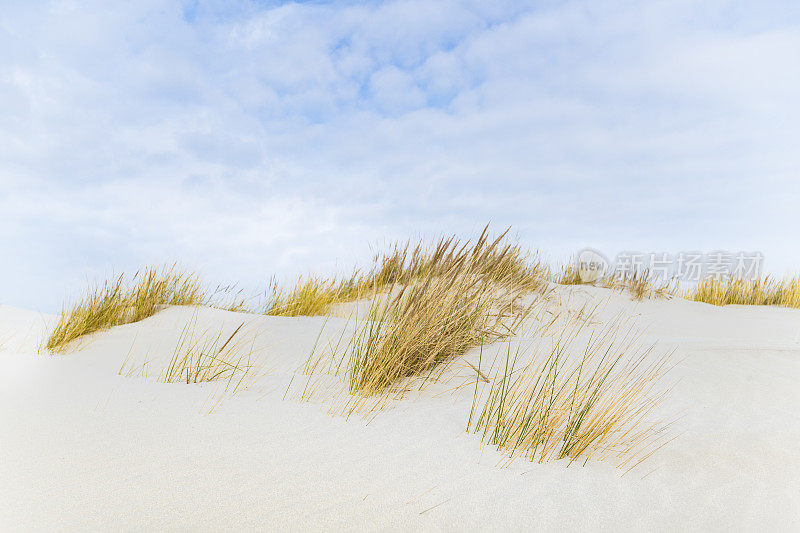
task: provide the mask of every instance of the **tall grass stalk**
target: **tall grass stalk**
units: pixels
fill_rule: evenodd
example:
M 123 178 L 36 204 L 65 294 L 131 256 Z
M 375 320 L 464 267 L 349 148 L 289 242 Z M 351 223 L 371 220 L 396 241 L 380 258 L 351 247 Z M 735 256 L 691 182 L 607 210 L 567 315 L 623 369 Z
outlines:
M 252 346 L 244 350 L 242 336 L 237 337 L 244 325 L 240 324 L 231 335 L 225 335 L 221 332 L 215 335 L 210 334 L 206 331 L 196 334 L 196 320 L 187 324 L 182 331 L 175 349 L 166 368 L 160 378 L 164 383 L 198 383 L 216 381 L 226 381 L 234 392 L 253 369 L 252 356 Z

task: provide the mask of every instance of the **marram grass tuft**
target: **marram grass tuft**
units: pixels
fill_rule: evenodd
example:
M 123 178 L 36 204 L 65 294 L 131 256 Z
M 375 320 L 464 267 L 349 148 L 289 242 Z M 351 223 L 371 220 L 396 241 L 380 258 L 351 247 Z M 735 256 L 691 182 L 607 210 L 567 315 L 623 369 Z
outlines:
M 291 289 L 285 290 L 273 285 L 272 290 L 272 297 L 266 307 L 266 314 L 274 316 L 318 316 L 327 314 L 333 304 L 356 300 L 364 294 L 367 284 L 365 280 L 355 276 L 344 280 L 328 279 L 313 276 L 301 277 Z
M 253 371 L 252 347 L 243 351 L 241 336 L 237 337 L 245 323 L 241 323 L 230 336 L 225 336 L 221 332 L 213 336 L 207 332 L 196 333 L 196 319 L 182 330 L 178 343 L 160 380 L 166 383 L 185 383 L 189 384 L 216 381 L 226 381 L 235 391 L 245 378 Z
M 719 306 L 735 304 L 742 305 L 771 305 L 787 307 L 800 308 L 800 275 L 778 281 L 768 276 L 753 280 L 736 279 L 723 280 L 708 278 L 701 281 L 687 292 L 686 298 L 695 301 L 708 303 Z
M 421 240 L 415 244 L 409 242 L 393 244 L 388 251 L 375 256 L 372 267 L 365 271 L 356 271 L 351 276 L 342 278 L 327 278 L 312 276 L 302 276 L 288 289 L 272 286 L 272 297 L 266 307 L 266 314 L 277 316 L 325 316 L 335 304 L 369 298 L 397 287 L 414 285 L 420 281 L 440 275 L 458 254 L 469 251 L 456 249 L 469 245 L 454 237 L 440 239 L 431 245 Z M 540 288 L 550 273 L 543 263 L 536 258 L 532 258 L 517 244 L 500 244 L 507 234 L 508 229 L 484 255 L 470 259 L 471 274 L 502 285 L 513 281 L 517 291 L 531 291 Z M 488 225 L 479 238 L 482 246 L 487 245 Z
M 388 262 L 392 268 L 379 268 L 374 272 L 381 282 L 373 281 L 369 307 L 346 346 L 326 355 L 333 361 L 327 367 L 345 371 L 350 396 L 343 411 L 349 414 L 355 411 L 372 412 L 389 399 L 400 396 L 412 386 L 421 388 L 437 379 L 449 363 L 469 349 L 511 334 L 526 316 L 531 305 L 520 300 L 524 294 L 545 288 L 548 272 L 538 263 L 530 264 L 516 245 L 504 243 L 505 233 L 490 241 L 486 229 L 477 240 L 464 242 L 454 237 L 444 238 L 428 247 L 417 246 L 410 253 L 408 247 L 400 247 Z M 311 353 L 306 373 L 311 374 L 323 357 Z
M 508 343 L 487 393 L 479 394 L 477 377 L 473 404 L 466 430 L 481 434 L 483 441 L 505 453 L 508 459 L 522 457 L 538 462 L 559 459 L 574 461 L 616 459 L 618 467 L 631 469 L 664 444 L 666 421 L 653 419 L 653 412 L 668 392 L 655 389 L 666 369 L 668 356 L 652 358 L 650 349 L 640 346 L 635 336 L 618 324 L 581 334 L 589 322 L 588 317 L 564 328 L 552 342 L 541 338 L 528 345 Z
M 108 281 L 89 290 L 88 294 L 79 300 L 70 308 L 64 308 L 55 327 L 45 342 L 43 347 L 52 353 L 63 352 L 77 339 L 88 334 L 115 326 L 139 321 L 151 316 L 167 305 L 192 305 L 201 304 L 204 299 L 204 292 L 196 274 L 182 271 L 173 266 L 168 268 L 149 267 L 136 272 L 128 283 L 123 274 L 113 280 Z

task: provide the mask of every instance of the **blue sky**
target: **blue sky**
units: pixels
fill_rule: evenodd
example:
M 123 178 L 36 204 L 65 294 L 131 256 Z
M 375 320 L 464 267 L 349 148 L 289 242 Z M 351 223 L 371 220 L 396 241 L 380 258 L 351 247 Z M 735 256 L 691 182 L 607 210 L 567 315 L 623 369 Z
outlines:
M 374 248 L 394 239 L 444 233 L 473 234 L 490 220 L 497 229 L 510 225 L 524 243 L 559 261 L 587 245 L 606 251 L 760 250 L 770 271 L 800 270 L 800 175 L 800 4 L 794 2 L 694 1 L 527 2 L 425 1 L 355 2 L 101 1 L 5 2 L 0 23 L 0 303 L 52 311 L 92 279 L 145 264 L 178 260 L 199 269 L 211 281 L 262 289 L 270 276 L 287 277 L 307 271 L 332 272 L 368 261 Z

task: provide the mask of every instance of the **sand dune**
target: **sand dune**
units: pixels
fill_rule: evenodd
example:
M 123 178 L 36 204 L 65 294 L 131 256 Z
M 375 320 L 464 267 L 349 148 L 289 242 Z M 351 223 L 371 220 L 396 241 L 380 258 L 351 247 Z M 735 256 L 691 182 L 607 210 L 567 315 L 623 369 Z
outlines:
M 800 416 L 800 310 L 759 306 L 716 306 L 677 299 L 636 302 L 618 292 L 587 286 L 554 286 L 553 305 L 567 314 L 597 303 L 600 322 L 627 315 L 648 342 L 656 342 L 658 353 L 673 350 L 672 395 L 659 409 L 681 415 L 668 429 L 676 438 L 627 475 L 609 463 L 571 464 L 559 460 L 540 464 L 519 459 L 501 467 L 504 455 L 464 431 L 472 400 L 469 386 L 453 393 L 452 387 L 475 379 L 469 366 L 454 364 L 446 380 L 377 414 L 368 424 L 359 417 L 330 416 L 325 400 L 299 402 L 286 388 L 320 337 L 322 344 L 352 327 L 345 305 L 330 318 L 258 316 L 197 307 L 172 307 L 142 321 L 91 335 L 75 351 L 56 356 L 36 353 L 53 316 L 0 306 L 0 496 L 0 529 L 194 529 L 207 530 L 253 528 L 309 529 L 558 530 L 794 529 L 800 526 Z M 230 333 L 240 326 L 264 375 L 257 383 L 207 410 L 220 385 L 161 383 L 157 379 L 186 324 L 211 332 Z M 119 373 L 127 360 L 129 367 L 149 361 L 141 372 Z M 477 364 L 476 349 L 463 358 Z

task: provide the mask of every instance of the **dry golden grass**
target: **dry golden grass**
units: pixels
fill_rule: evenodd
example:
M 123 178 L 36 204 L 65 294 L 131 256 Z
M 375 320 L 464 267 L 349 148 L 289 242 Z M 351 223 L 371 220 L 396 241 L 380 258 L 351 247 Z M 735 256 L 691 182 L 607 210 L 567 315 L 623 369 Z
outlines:
M 687 291 L 685 297 L 691 300 L 720 306 L 732 304 L 747 305 L 773 305 L 787 307 L 800 308 L 800 275 L 778 281 L 768 276 L 755 280 L 747 280 L 739 279 L 721 280 L 710 278 L 706 278 Z
M 153 315 L 165 306 L 172 305 L 190 305 L 203 303 L 204 293 L 198 278 L 195 274 L 181 271 L 173 266 L 168 268 L 149 267 L 136 272 L 128 283 L 123 275 L 93 288 L 70 308 L 64 308 L 55 327 L 46 340 L 43 347 L 53 353 L 64 351 L 77 339 L 88 334 L 122 324 L 136 322 Z
M 664 422 L 650 420 L 653 411 L 665 397 L 666 392 L 657 392 L 655 388 L 666 369 L 667 357 L 651 359 L 649 349 L 642 348 L 633 334 L 618 323 L 601 329 L 584 332 L 590 320 L 586 317 L 566 326 L 552 342 L 541 337 L 530 346 L 509 343 L 486 395 L 479 394 L 477 378 L 473 406 L 467 426 L 468 431 L 480 433 L 484 442 L 506 453 L 508 458 L 522 457 L 539 462 L 555 459 L 581 460 L 615 458 L 620 467 L 633 468 L 664 442 Z
M 272 297 L 266 307 L 266 314 L 274 316 L 318 316 L 327 314 L 334 304 L 359 299 L 365 292 L 367 286 L 365 280 L 355 276 L 346 280 L 326 279 L 313 276 L 301 277 L 291 289 L 286 290 L 273 286 L 272 291 Z
M 436 380 L 447 363 L 471 348 L 512 333 L 530 307 L 519 302 L 521 295 L 546 286 L 547 272 L 540 264 L 529 262 L 517 245 L 504 243 L 505 233 L 491 241 L 485 230 L 475 242 L 463 242 L 454 237 L 444 238 L 429 247 L 401 247 L 376 269 L 372 282 L 371 302 L 366 316 L 358 323 L 354 334 L 341 350 L 338 345 L 328 356 L 333 361 L 327 366 L 346 373 L 350 397 L 343 411 L 348 413 L 365 410 L 371 412 L 389 399 L 403 394 L 410 387 L 408 379 L 416 380 L 419 387 Z M 306 367 L 306 373 L 311 374 L 318 367 L 322 357 L 312 353 Z M 374 279 L 390 280 L 385 284 Z
M 396 295 L 386 298 L 376 298 L 365 325 L 356 337 L 349 362 L 350 391 L 366 396 L 377 394 L 405 377 L 423 374 L 432 370 L 440 363 L 488 340 L 509 333 L 524 314 L 523 307 L 516 312 L 511 308 L 517 294 L 497 270 L 484 271 L 485 262 L 490 255 L 495 245 L 480 239 L 472 249 L 465 249 L 453 240 L 438 264 L 419 275 L 415 281 L 401 287 Z
M 421 240 L 414 245 L 409 241 L 391 246 L 388 252 L 376 255 L 371 268 L 364 272 L 357 271 L 348 278 L 325 278 L 313 276 L 302 276 L 292 287 L 285 289 L 273 285 L 271 298 L 266 307 L 266 314 L 277 316 L 292 316 L 327 315 L 333 305 L 372 297 L 376 294 L 388 291 L 395 287 L 411 285 L 421 280 L 438 276 L 453 259 L 456 247 L 463 245 L 454 237 L 441 239 L 432 246 Z M 496 246 L 470 267 L 475 269 L 472 273 L 504 285 L 512 278 L 519 290 L 533 290 L 540 287 L 549 272 L 541 261 L 524 253 L 520 246 L 513 244 L 506 244 L 502 246 Z M 488 229 L 487 225 L 481 236 L 484 246 Z M 500 241 L 507 235 L 507 229 Z
M 160 382 L 169 383 L 201 384 L 206 383 L 213 386 L 207 389 L 210 393 L 203 404 L 203 410 L 211 413 L 222 400 L 257 384 L 265 374 L 260 354 L 255 351 L 256 336 L 252 334 L 245 334 L 243 322 L 230 335 L 221 329 L 215 334 L 207 330 L 199 330 L 197 326 L 198 316 L 196 312 L 191 320 L 182 328 L 175 346 L 161 371 L 155 370 L 155 360 L 151 358 L 149 349 L 142 362 L 135 362 L 133 356 L 134 345 L 132 345 L 117 374 L 127 377 L 149 377 L 152 372 Z
M 252 346 L 243 350 L 243 340 L 237 337 L 245 323 L 242 323 L 230 336 L 224 336 L 221 332 L 215 335 L 204 332 L 198 335 L 195 331 L 196 327 L 195 322 L 190 322 L 182 331 L 177 345 L 160 379 L 166 383 L 198 383 L 216 381 L 226 381 L 234 392 L 246 377 L 250 375 L 254 367 L 252 360 Z

